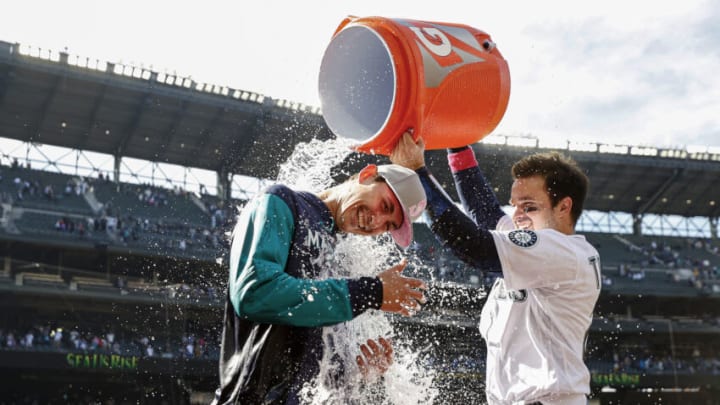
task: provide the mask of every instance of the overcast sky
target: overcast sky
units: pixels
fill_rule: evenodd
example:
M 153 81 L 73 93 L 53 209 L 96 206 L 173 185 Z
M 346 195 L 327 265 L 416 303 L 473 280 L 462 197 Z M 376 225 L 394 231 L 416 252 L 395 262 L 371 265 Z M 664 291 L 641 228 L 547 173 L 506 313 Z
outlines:
M 335 29 L 346 15 L 393 17 L 466 24 L 489 33 L 509 63 L 512 80 L 511 100 L 504 118 L 494 134 L 531 135 L 548 139 L 662 146 L 694 145 L 720 147 L 720 0 L 493 1 L 443 0 L 394 1 L 390 0 L 278 1 L 269 0 L 180 2 L 176 1 L 47 1 L 19 0 L 3 5 L 0 40 L 38 46 L 116 62 L 130 63 L 191 76 L 198 80 L 319 106 L 316 81 L 322 55 Z

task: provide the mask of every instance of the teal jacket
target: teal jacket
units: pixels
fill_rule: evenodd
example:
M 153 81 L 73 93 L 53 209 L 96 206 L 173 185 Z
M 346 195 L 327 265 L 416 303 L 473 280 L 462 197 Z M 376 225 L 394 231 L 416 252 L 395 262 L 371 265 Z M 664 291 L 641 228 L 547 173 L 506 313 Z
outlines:
M 324 350 L 321 337 L 322 327 L 348 321 L 371 308 L 380 308 L 382 301 L 382 285 L 378 279 L 366 277 L 343 279 L 331 277 L 337 265 L 333 254 L 338 230 L 326 205 L 316 196 L 310 193 L 294 191 L 284 186 L 276 185 L 271 187 L 249 203 L 243 210 L 234 231 L 230 259 L 230 272 L 220 365 L 220 387 L 216 392 L 216 403 L 296 403 L 298 390 L 318 373 L 318 365 Z

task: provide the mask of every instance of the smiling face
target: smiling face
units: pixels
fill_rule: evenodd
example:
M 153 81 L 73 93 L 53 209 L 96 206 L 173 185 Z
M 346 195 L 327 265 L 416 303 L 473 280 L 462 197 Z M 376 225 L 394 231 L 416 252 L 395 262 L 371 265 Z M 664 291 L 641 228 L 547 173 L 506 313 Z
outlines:
M 589 180 L 584 172 L 573 159 L 558 152 L 549 152 L 545 153 L 536 153 L 525 157 L 519 160 L 512 166 L 511 171 L 512 178 L 516 180 L 518 189 L 516 192 L 514 183 L 510 202 L 514 206 L 518 206 L 523 202 L 522 197 L 529 196 L 534 199 L 538 198 L 544 202 L 546 197 L 536 193 L 542 189 L 549 198 L 550 203 L 549 207 L 553 208 L 555 220 L 560 219 L 560 223 L 551 224 L 546 221 L 542 223 L 567 234 L 574 234 L 574 228 L 583 211 L 583 207 L 589 185 Z M 531 207 L 528 203 L 530 215 L 522 215 L 526 209 L 517 210 L 513 216 L 519 219 L 522 227 L 528 227 L 528 221 L 537 230 L 542 225 L 534 218 L 543 213 L 537 213 L 539 206 Z M 570 210 L 568 218 L 567 214 L 566 209 Z
M 569 214 L 572 201 L 569 197 L 561 199 L 555 207 L 553 207 L 543 176 L 538 175 L 528 177 L 518 178 L 512 183 L 510 205 L 514 207 L 512 218 L 516 228 L 533 230 L 548 229 L 554 229 L 568 234 L 568 229 L 573 230 Z
M 339 203 L 334 214 L 336 223 L 341 232 L 352 233 L 360 235 L 376 235 L 396 229 L 402 225 L 404 216 L 402 208 L 397 198 L 388 185 L 382 181 L 374 181 L 363 183 L 358 180 L 347 184 L 346 192 L 339 199 Z

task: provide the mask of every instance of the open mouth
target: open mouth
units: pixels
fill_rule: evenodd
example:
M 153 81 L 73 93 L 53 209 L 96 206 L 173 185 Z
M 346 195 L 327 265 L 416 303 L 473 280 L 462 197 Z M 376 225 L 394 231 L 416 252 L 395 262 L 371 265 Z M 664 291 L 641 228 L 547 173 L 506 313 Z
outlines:
M 525 229 L 530 229 L 532 225 L 532 221 L 528 218 L 520 218 L 513 221 L 517 229 L 522 229 L 527 230 Z
M 367 224 L 365 223 L 366 215 L 364 209 L 360 208 L 358 208 L 357 213 L 357 219 L 356 217 L 357 222 L 357 226 L 360 230 L 365 231 L 366 231 Z

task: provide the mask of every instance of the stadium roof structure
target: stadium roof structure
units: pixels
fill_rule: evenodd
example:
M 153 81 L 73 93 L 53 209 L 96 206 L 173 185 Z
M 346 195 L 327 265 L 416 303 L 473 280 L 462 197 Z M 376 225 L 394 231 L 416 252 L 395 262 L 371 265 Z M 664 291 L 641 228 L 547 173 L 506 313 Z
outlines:
M 116 63 L 109 63 L 59 52 L 38 49 L 0 41 L 0 136 L 30 142 L 60 146 L 146 160 L 263 178 L 274 178 L 277 173 L 277 162 L 285 161 L 298 142 L 332 137 L 317 109 L 284 100 L 276 100 L 259 94 L 206 83 L 199 83 L 189 78 Z
M 317 108 L 228 87 L 196 82 L 189 78 L 116 63 L 109 63 L 59 52 L 35 49 L 0 41 L 0 137 L 159 162 L 268 179 L 276 178 L 281 163 L 286 161 L 298 143 L 334 138 Z M 573 157 L 586 170 L 592 187 L 584 208 L 598 211 L 717 218 L 720 214 L 720 152 L 706 149 L 696 150 L 617 145 L 564 143 L 559 145 L 547 145 L 535 138 L 492 136 L 473 146 L 478 153 L 480 164 L 502 202 L 509 201 L 510 165 L 520 157 L 533 152 L 559 150 Z M 453 187 L 443 151 L 429 151 L 427 161 L 435 176 L 450 191 Z M 386 159 L 367 155 L 351 154 L 343 165 L 346 173 L 367 162 Z
M 506 144 L 511 138 L 507 138 L 505 144 L 497 145 L 482 142 L 474 145 L 479 164 L 490 182 L 496 186 L 495 190 L 501 203 L 509 201 L 511 180 L 510 168 L 515 161 L 528 154 L 540 152 L 559 151 L 573 158 L 584 169 L 590 180 L 590 188 L 585 204 L 585 209 L 607 212 L 625 212 L 640 215 L 649 214 L 717 218 L 720 214 L 720 155 L 705 153 L 694 154 L 679 150 L 647 147 L 622 147 L 614 153 L 604 153 L 599 150 L 605 145 L 596 145 L 597 151 L 576 150 L 570 143 L 567 147 L 517 146 Z M 432 155 L 430 166 L 447 167 L 445 152 Z M 446 171 L 445 178 L 450 179 L 450 173 Z

